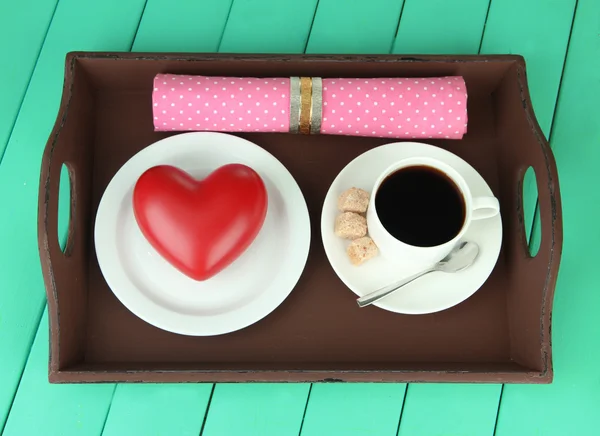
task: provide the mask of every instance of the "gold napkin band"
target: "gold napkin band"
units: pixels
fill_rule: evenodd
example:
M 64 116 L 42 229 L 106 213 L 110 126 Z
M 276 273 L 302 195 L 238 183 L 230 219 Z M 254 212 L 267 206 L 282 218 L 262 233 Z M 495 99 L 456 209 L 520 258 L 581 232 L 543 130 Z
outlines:
M 290 133 L 315 134 L 320 133 L 321 126 L 322 106 L 322 80 L 318 77 L 290 77 Z

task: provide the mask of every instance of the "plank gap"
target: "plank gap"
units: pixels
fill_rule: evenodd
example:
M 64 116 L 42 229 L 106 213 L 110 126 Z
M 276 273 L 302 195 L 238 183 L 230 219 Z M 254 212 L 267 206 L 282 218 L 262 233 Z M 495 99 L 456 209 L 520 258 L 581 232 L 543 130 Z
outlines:
M 313 15 L 309 29 L 305 44 L 303 51 L 303 53 L 306 53 L 309 44 L 310 38 L 314 24 L 317 14 L 319 6 L 320 0 L 317 0 L 317 2 L 314 10 Z
M 493 436 L 497 435 L 496 434 L 498 424 L 499 420 L 501 403 L 504 390 L 504 384 L 502 384 L 498 401 L 498 405 L 496 415 L 493 432 Z
M 199 436 L 202 436 L 204 431 L 207 420 L 209 413 L 216 385 L 213 382 L 212 386 L 207 405 L 205 409 L 205 412 L 202 424 L 200 431 Z
M 403 401 L 399 416 L 397 428 L 396 435 L 397 436 L 399 435 L 402 418 L 402 417 L 406 403 L 408 391 L 411 384 L 407 384 L 404 394 Z
M 396 27 L 392 41 L 390 46 L 389 53 L 393 53 L 396 42 L 400 28 L 401 21 L 404 8 L 406 4 L 409 0 L 404 0 L 402 3 Z
M 111 395 L 109 405 L 107 409 L 105 417 L 103 421 L 101 429 L 100 434 L 103 435 L 105 430 L 112 407 L 113 401 L 115 397 L 116 391 L 119 385 L 120 384 L 115 384 Z
M 298 435 L 301 436 L 303 427 L 304 426 L 304 422 L 306 415 L 311 394 L 313 385 L 311 382 L 309 389 L 305 405 L 301 422 Z
M 216 51 L 220 52 L 221 45 L 224 37 L 228 22 L 233 8 L 234 0 L 232 0 L 230 3 L 225 22 L 218 43 Z
M 133 38 L 128 51 L 131 52 L 135 43 L 144 15 L 148 2 L 148 0 L 145 0 L 141 12 L 135 31 Z
M 482 46 L 484 40 L 486 27 L 491 7 L 491 4 L 493 0 L 489 0 L 487 9 L 483 25 L 482 32 L 481 36 L 478 50 L 478 54 L 482 53 L 481 52 Z

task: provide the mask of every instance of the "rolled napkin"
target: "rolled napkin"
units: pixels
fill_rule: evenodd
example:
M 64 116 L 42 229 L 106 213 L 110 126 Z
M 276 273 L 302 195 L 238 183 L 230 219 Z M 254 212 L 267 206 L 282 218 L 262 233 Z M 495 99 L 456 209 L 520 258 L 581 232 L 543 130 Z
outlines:
M 461 76 L 410 78 L 331 78 L 305 77 L 277 78 L 253 78 L 158 74 L 155 78 L 152 98 L 155 131 L 285 132 L 307 134 L 325 134 L 401 138 L 434 138 L 461 139 L 467 130 L 467 92 L 464 80 Z

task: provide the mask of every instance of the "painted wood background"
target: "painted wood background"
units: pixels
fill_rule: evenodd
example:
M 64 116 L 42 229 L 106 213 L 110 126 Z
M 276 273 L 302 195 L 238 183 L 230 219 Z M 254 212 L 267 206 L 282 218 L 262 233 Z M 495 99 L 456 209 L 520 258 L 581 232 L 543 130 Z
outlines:
M 594 247 L 600 239 L 600 205 L 596 175 L 600 155 L 600 2 L 594 0 L 53 0 L 23 0 L 19 2 L 0 1 L 0 52 L 3 56 L 0 75 L 0 430 L 5 436 L 51 435 L 275 435 L 279 436 L 362 435 L 440 436 L 599 435 L 600 377 L 598 372 L 600 329 L 600 280 L 596 274 Z M 64 54 L 73 50 L 322 53 L 512 53 L 525 55 L 535 112 L 553 148 L 558 164 L 563 202 L 565 244 L 555 301 L 553 332 L 555 383 L 544 386 L 513 385 L 367 384 L 111 385 L 50 385 L 47 381 L 48 325 L 36 237 L 37 195 L 42 151 L 56 116 L 62 85 Z M 536 195 L 533 177 L 525 185 L 528 224 L 535 240 L 539 224 L 535 217 Z

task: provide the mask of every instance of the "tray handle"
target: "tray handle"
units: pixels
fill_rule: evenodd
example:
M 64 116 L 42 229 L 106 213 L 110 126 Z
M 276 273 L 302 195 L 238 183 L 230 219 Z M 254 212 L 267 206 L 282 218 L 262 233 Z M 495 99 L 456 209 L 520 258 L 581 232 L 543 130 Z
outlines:
M 73 92 L 73 78 L 75 59 L 68 56 L 66 65 L 62 96 L 56 120 L 43 153 L 41 169 L 38 211 L 38 232 L 42 267 L 49 266 L 47 273 L 53 275 L 54 271 L 66 265 L 66 259 L 72 256 L 76 239 L 74 233 L 74 227 L 77 213 L 77 195 L 80 190 L 76 168 L 78 161 L 70 149 L 68 143 L 75 139 L 76 134 L 75 130 L 68 121 L 68 113 L 73 110 L 71 99 Z M 63 163 L 68 170 L 70 185 L 70 209 L 67 239 L 64 251 L 59 246 L 58 223 L 60 178 Z
M 79 67 L 76 54 L 68 54 L 66 58 L 65 77 L 62 96 L 56 120 L 43 154 L 41 170 L 38 206 L 38 246 L 48 303 L 51 349 L 50 370 L 51 374 L 66 366 L 81 361 L 83 354 L 83 340 L 85 333 L 85 313 L 77 308 L 86 307 L 87 299 L 88 265 L 90 238 L 89 231 L 90 201 L 92 177 L 92 148 L 84 146 L 93 142 L 94 128 L 93 91 L 84 71 Z M 67 238 L 64 250 L 59 245 L 58 223 L 60 179 L 63 163 L 67 168 L 70 181 L 70 208 Z M 78 122 L 72 122 L 68 116 L 73 113 L 79 113 Z M 69 325 L 68 329 L 59 330 L 60 324 Z M 80 77 L 75 82 L 75 73 Z M 59 354 L 58 341 L 61 345 Z
M 58 301 L 67 301 L 67 298 L 62 299 L 59 294 L 64 295 L 64 285 L 69 286 L 68 281 L 64 280 L 67 272 L 69 261 L 73 254 L 77 239 L 74 234 L 74 224 L 78 205 L 76 199 L 79 188 L 73 165 L 66 159 L 65 138 L 60 128 L 54 130 L 44 152 L 41 171 L 38 213 L 38 241 L 40 258 L 44 279 L 48 303 L 50 334 L 50 372 L 57 371 L 60 366 L 59 347 L 59 322 Z M 70 209 L 66 243 L 63 251 L 60 246 L 58 228 L 60 177 L 63 164 L 67 167 L 70 184 L 69 200 L 70 204 Z M 61 112 L 58 119 L 63 118 L 65 114 Z
M 74 237 L 74 218 L 76 214 L 77 204 L 77 195 L 78 187 L 76 175 L 73 164 L 69 160 L 57 159 L 55 158 L 50 160 L 48 174 L 43 178 L 46 194 L 42 205 L 43 225 L 43 232 L 46 236 L 45 244 L 46 252 L 52 265 L 57 266 L 64 262 L 64 258 L 68 258 L 72 255 L 75 238 Z M 69 212 L 67 232 L 67 236 L 64 248 L 60 248 L 60 242 L 61 236 L 58 231 L 59 225 L 59 212 L 61 175 L 63 164 L 67 170 L 70 188 L 69 193 Z
M 508 113 L 507 108 L 522 108 L 524 117 L 505 117 L 500 125 L 504 145 L 512 147 L 510 153 L 504 153 L 503 161 L 504 169 L 509 174 L 516 174 L 508 189 L 504 189 L 504 203 L 514 207 L 512 215 L 507 216 L 507 235 L 514 234 L 516 238 L 506 240 L 507 273 L 509 280 L 507 299 L 511 341 L 511 358 L 520 365 L 539 371 L 540 377 L 552 378 L 551 335 L 551 319 L 554 295 L 563 244 L 562 211 L 557 167 L 553 153 L 537 121 L 530 97 L 525 68 L 525 61 L 521 59 L 514 70 L 506 76 L 504 86 L 508 88 L 499 98 L 504 106 L 504 114 Z M 540 246 L 535 256 L 531 256 L 527 239 L 523 206 L 523 183 L 526 171 L 530 167 L 534 169 L 538 194 L 541 230 Z
M 527 153 L 522 149 L 520 173 L 520 184 L 523 185 L 526 171 L 530 166 L 534 170 L 538 195 L 538 204 L 541 229 L 540 236 L 540 246 L 538 252 L 533 257 L 530 253 L 527 237 L 527 230 L 525 226 L 522 188 L 519 208 L 523 249 L 526 255 L 534 262 L 545 262 L 550 268 L 554 264 L 558 265 L 562 248 L 562 207 L 557 166 L 552 150 L 537 121 L 533 108 L 526 79 L 524 64 L 519 69 L 522 103 L 531 133 L 536 143 L 536 147 L 531 147 L 536 153 Z
M 525 254 L 532 259 L 540 258 L 540 261 L 546 262 L 545 256 L 539 256 L 540 252 L 544 252 L 553 255 L 556 249 L 562 247 L 562 209 L 558 181 L 558 173 L 555 161 L 549 146 L 545 153 L 545 160 L 532 162 L 521 169 L 521 182 L 523 185 L 526 172 L 531 167 L 535 174 L 535 181 L 537 188 L 537 196 L 539 212 L 539 225 L 541 226 L 539 248 L 538 252 L 532 256 L 530 253 L 530 245 L 533 238 L 533 229 L 527 229 L 525 219 L 521 219 L 522 244 Z M 527 230 L 531 230 L 529 241 L 527 239 Z M 521 214 L 525 213 L 522 207 Z

